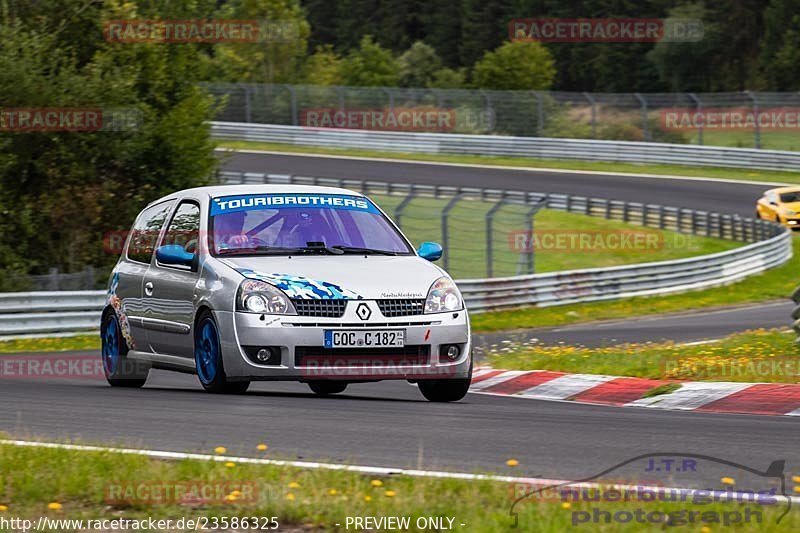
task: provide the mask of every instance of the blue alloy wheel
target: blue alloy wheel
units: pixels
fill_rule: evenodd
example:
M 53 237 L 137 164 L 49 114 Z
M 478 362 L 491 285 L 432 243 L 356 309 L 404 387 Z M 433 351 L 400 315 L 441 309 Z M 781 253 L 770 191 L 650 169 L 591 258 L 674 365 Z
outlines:
M 204 384 L 211 384 L 215 379 L 217 375 L 219 354 L 220 353 L 219 338 L 216 326 L 214 322 L 210 317 L 205 317 L 199 325 L 196 342 L 195 355 L 197 371 L 200 381 Z

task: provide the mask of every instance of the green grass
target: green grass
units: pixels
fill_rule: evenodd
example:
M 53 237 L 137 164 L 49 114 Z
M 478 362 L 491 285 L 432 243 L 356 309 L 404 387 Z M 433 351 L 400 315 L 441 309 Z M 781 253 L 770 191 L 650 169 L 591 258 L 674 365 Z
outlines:
M 747 304 L 788 298 L 800 282 L 800 236 L 793 239 L 794 256 L 786 264 L 757 275 L 749 277 L 735 284 L 674 295 L 631 298 L 611 301 L 595 302 L 541 308 L 533 307 L 471 315 L 471 321 L 474 332 L 482 332 L 556 326 L 575 323 L 612 319 L 620 319 L 683 311 L 709 309 L 725 306 Z
M 531 488 L 492 481 L 473 481 L 396 476 L 386 477 L 366 476 L 350 472 L 239 464 L 231 469 L 220 463 L 187 460 L 171 462 L 105 452 L 84 452 L 0 445 L 0 518 L 24 518 L 36 521 L 41 515 L 54 519 L 143 518 L 170 519 L 209 517 L 275 517 L 282 528 L 306 531 L 347 531 L 346 517 L 383 516 L 410 517 L 412 525 L 418 517 L 453 517 L 455 531 L 495 532 L 511 530 L 510 507 L 516 496 L 529 494 Z M 548 501 L 531 498 L 518 506 L 520 531 L 560 532 L 572 528 L 573 512 L 600 510 L 690 511 L 743 512 L 746 507 L 763 513 L 763 523 L 731 527 L 732 531 L 790 531 L 800 529 L 800 513 L 792 511 L 777 525 L 776 521 L 786 505 L 761 506 L 753 504 L 638 502 L 564 503 L 556 493 Z M 128 503 L 107 503 L 106 495 L 119 487 L 147 482 L 165 486 L 176 482 L 242 488 L 242 494 L 254 494 L 253 498 L 239 499 L 230 503 L 195 505 Z M 662 531 L 664 526 L 634 524 L 601 526 L 604 531 Z M 526 467 L 522 465 L 515 469 L 499 465 L 501 473 L 514 474 Z M 720 479 L 709 480 L 709 488 L 723 489 Z M 688 527 L 698 531 L 702 522 Z M 585 525 L 586 530 L 600 526 Z
M 711 145 L 732 147 L 755 148 L 755 136 L 753 131 L 719 131 L 707 130 L 703 132 L 703 141 L 705 145 Z M 763 131 L 761 134 L 761 149 L 797 151 L 800 150 L 800 136 L 797 131 Z M 697 144 L 698 136 L 695 131 L 690 137 L 690 143 Z
M 793 184 L 800 184 L 800 173 L 791 171 L 774 171 L 711 167 L 694 167 L 678 165 L 670 165 L 567 161 L 516 157 L 426 154 L 409 154 L 387 151 L 327 148 L 246 141 L 222 141 L 218 143 L 220 148 L 234 150 L 239 149 L 334 155 L 356 157 L 388 158 L 400 160 L 440 162 L 446 163 L 486 165 L 502 167 L 506 166 L 536 168 L 574 170 L 585 170 L 601 172 L 689 176 Z
M 518 370 L 545 370 L 674 380 L 791 383 L 800 383 L 800 348 L 794 342 L 797 334 L 773 330 L 758 330 L 732 335 L 718 342 L 695 345 L 682 345 L 669 342 L 663 343 L 630 344 L 598 348 L 560 345 L 548 346 L 535 343 L 511 344 L 488 354 L 488 362 L 495 368 Z M 649 391 L 654 394 L 668 391 Z
M 0 353 L 32 352 L 41 351 L 47 352 L 64 351 L 78 351 L 100 349 L 100 338 L 98 333 L 67 337 L 47 338 L 32 338 L 8 340 L 0 341 Z
M 736 242 L 640 227 L 614 220 L 546 209 L 539 212 L 535 218 L 535 234 L 552 238 L 597 237 L 597 245 L 588 249 L 566 244 L 539 248 L 535 254 L 535 272 L 548 272 L 609 266 L 683 258 L 729 250 L 742 245 Z M 441 264 L 447 263 L 447 270 L 456 279 L 480 278 L 489 276 L 487 261 L 488 242 L 485 216 L 495 203 L 465 199 L 455 205 L 448 218 L 449 252 Z M 495 213 L 492 232 L 493 267 L 491 277 L 510 276 L 528 273 L 525 249 L 515 248 L 515 237 L 526 237 L 526 206 L 506 205 Z M 443 242 L 441 221 L 439 215 L 448 200 L 421 197 L 410 201 L 399 218 L 402 229 L 416 246 L 425 241 Z M 397 221 L 396 209 L 404 197 L 372 195 L 373 199 Z M 628 246 L 618 246 L 611 240 L 628 232 L 639 236 L 641 240 Z

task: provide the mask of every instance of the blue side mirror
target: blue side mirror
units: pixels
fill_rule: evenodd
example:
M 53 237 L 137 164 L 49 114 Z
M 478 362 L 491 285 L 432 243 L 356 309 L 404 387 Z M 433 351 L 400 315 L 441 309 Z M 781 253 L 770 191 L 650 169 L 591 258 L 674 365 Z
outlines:
M 156 251 L 156 257 L 158 262 L 167 265 L 175 265 L 192 266 L 196 257 L 195 254 L 188 252 L 180 245 L 173 244 L 160 246 Z
M 433 242 L 423 242 L 420 246 L 417 251 L 418 255 L 423 258 L 430 261 L 436 261 L 442 257 L 443 250 L 440 244 Z

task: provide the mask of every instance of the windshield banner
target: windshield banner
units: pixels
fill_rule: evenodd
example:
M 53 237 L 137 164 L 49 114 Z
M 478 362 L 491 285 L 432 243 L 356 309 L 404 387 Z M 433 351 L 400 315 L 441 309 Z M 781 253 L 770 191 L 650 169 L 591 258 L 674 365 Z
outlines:
M 318 207 L 331 209 L 359 211 L 376 214 L 380 211 L 366 198 L 357 196 L 330 194 L 290 194 L 267 194 L 232 196 L 227 196 L 213 199 L 210 215 L 215 216 L 220 214 L 253 210 Z

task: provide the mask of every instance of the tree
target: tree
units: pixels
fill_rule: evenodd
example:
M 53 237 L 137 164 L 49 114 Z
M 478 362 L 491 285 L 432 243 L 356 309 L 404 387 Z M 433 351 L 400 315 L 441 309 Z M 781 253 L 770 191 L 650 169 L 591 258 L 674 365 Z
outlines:
M 317 47 L 315 53 L 308 57 L 304 66 L 304 82 L 313 85 L 321 85 L 325 86 L 342 84 L 343 77 L 342 72 L 343 65 L 342 60 L 333 50 L 332 45 L 328 44 L 323 46 Z
M 208 77 L 217 81 L 279 83 L 292 83 L 298 81 L 300 68 L 306 56 L 310 29 L 303 10 L 297 0 L 232 0 L 222 6 L 215 16 L 220 19 L 257 20 L 262 23 L 261 37 L 255 42 L 237 42 L 216 44 L 211 50 L 213 58 L 210 67 Z
M 453 69 L 444 67 L 434 72 L 432 77 L 427 86 L 431 88 L 450 89 L 454 89 L 463 88 L 466 83 L 466 69 Z
M 344 84 L 352 86 L 396 86 L 398 82 L 399 65 L 391 52 L 383 48 L 373 40 L 371 36 L 367 35 L 362 38 L 358 48 L 351 51 L 344 61 L 342 71 Z
M 546 48 L 538 42 L 506 42 L 496 50 L 485 53 L 483 57 L 475 66 L 473 72 L 473 84 L 479 88 L 501 90 L 542 90 L 549 89 L 555 75 L 554 63 L 552 57 Z
M 3 220 L 0 236 L 0 270 L 40 273 L 54 266 L 63 271 L 81 270 L 86 264 L 108 268 L 118 257 L 103 248 L 103 234 L 128 227 L 143 206 L 168 192 L 208 183 L 217 164 L 207 122 L 213 115 L 212 99 L 195 85 L 200 53 L 196 45 L 129 44 L 104 42 L 102 35 L 102 20 L 154 16 L 150 11 L 135 12 L 135 6 L 110 3 L 90 5 L 98 31 L 85 36 L 72 47 L 52 27 L 74 35 L 73 21 L 81 26 L 86 21 L 67 12 L 43 10 L 34 17 L 19 18 L 15 10 L 0 11 L 0 92 L 3 108 L 57 108 L 128 109 L 140 117 L 140 121 L 118 131 L 104 129 L 99 131 L 0 132 L 0 216 Z
M 761 41 L 761 62 L 763 73 L 764 86 L 769 89 L 783 91 L 800 89 L 800 76 L 797 71 L 797 66 L 800 62 L 800 5 L 800 0 L 773 0 L 765 11 L 764 18 L 764 35 Z
M 432 81 L 436 72 L 441 68 L 441 61 L 435 50 L 430 46 L 421 41 L 417 41 L 404 53 L 399 57 L 398 61 L 400 68 L 399 77 L 401 85 L 405 87 L 427 87 Z

